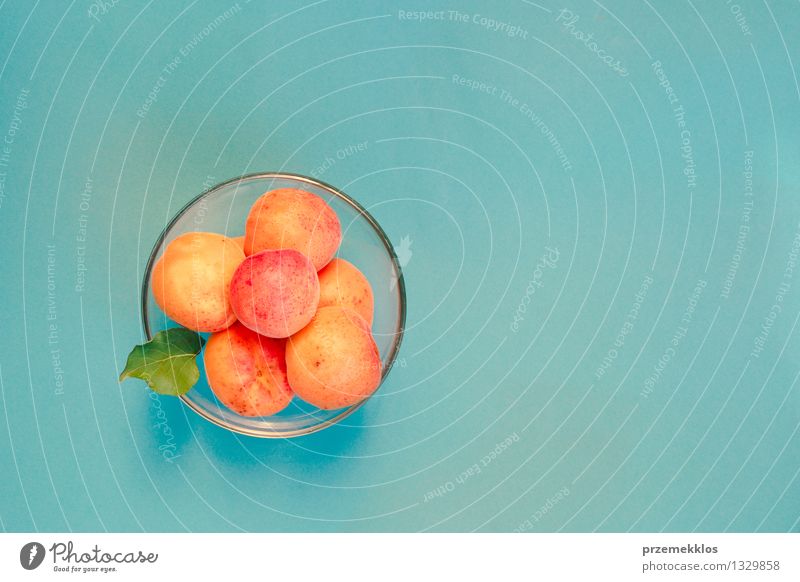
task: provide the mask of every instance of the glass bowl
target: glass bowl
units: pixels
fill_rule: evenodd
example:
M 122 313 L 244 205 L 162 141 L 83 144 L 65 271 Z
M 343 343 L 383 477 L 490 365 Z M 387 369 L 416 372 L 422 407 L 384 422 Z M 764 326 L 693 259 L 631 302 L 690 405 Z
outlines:
M 265 192 L 279 188 L 296 188 L 306 190 L 323 198 L 336 211 L 342 226 L 342 243 L 336 255 L 351 262 L 362 271 L 370 282 L 374 295 L 374 319 L 372 330 L 382 361 L 382 384 L 392 368 L 403 336 L 406 312 L 406 299 L 402 271 L 392 244 L 376 220 L 357 202 L 342 192 L 315 179 L 289 173 L 259 173 L 236 178 L 217 185 L 196 197 L 178 212 L 159 237 L 151 253 L 145 270 L 141 293 L 142 322 L 148 341 L 158 331 L 178 325 L 167 317 L 156 304 L 151 289 L 152 267 L 170 242 L 186 232 L 205 231 L 218 233 L 233 237 L 243 235 L 247 215 L 253 203 Z M 190 391 L 180 397 L 187 406 L 207 420 L 236 433 L 265 438 L 284 438 L 310 434 L 339 422 L 361 407 L 368 398 L 350 407 L 337 410 L 322 410 L 295 397 L 286 409 L 275 415 L 267 417 L 244 417 L 230 410 L 217 399 L 207 382 L 202 362 L 198 361 L 201 374 L 199 381 Z

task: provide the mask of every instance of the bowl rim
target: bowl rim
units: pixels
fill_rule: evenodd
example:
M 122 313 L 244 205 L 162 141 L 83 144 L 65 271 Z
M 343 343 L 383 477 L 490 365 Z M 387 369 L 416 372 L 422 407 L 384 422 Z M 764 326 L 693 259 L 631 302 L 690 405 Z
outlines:
M 287 172 L 258 172 L 235 177 L 219 183 L 205 190 L 185 204 L 170 220 L 155 241 L 144 270 L 140 296 L 140 302 L 143 330 L 148 342 L 153 338 L 148 317 L 149 283 L 150 275 L 155 264 L 158 251 L 174 225 L 194 205 L 219 190 L 234 184 L 263 179 L 287 179 L 306 183 L 322 189 L 344 201 L 356 210 L 370 225 L 380 238 L 398 274 L 397 284 L 400 300 L 400 315 L 398 329 L 387 362 L 383 369 L 380 382 L 373 394 L 380 388 L 393 367 L 404 336 L 406 320 L 406 294 L 403 271 L 395 250 L 386 233 L 374 217 L 358 202 L 342 191 L 320 180 L 299 174 Z M 370 399 L 372 394 L 359 402 L 343 410 L 337 415 L 311 427 L 282 432 L 273 432 L 234 426 L 217 417 L 211 415 L 183 394 L 178 397 L 192 410 L 205 419 L 232 432 L 258 438 L 289 438 L 311 434 L 332 426 L 354 413 Z

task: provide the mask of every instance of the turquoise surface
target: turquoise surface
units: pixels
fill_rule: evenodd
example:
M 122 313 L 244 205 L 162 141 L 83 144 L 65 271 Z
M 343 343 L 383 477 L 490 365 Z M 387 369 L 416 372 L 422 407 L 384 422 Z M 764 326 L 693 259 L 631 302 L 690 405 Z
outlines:
M 797 531 L 800 527 L 800 344 L 797 325 L 800 314 L 800 86 L 800 9 L 795 2 L 569 2 L 343 2 L 44 2 L 0 3 L 0 212 L 4 251 L 0 404 L 0 525 L 6 531 L 421 531 Z M 231 434 L 203 420 L 174 399 L 151 396 L 141 381 L 116 381 L 129 349 L 142 339 L 138 293 L 147 256 L 169 217 L 207 186 L 245 173 L 281 170 L 316 176 L 355 197 L 379 220 L 401 255 L 408 294 L 408 325 L 398 364 L 376 397 L 343 425 L 290 441 L 258 440 Z

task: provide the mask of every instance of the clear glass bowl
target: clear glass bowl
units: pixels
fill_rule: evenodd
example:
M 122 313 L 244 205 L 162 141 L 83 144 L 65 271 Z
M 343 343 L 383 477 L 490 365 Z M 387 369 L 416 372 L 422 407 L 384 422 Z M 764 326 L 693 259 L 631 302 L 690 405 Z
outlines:
M 317 180 L 299 175 L 283 173 L 263 173 L 244 176 L 224 182 L 199 195 L 178 212 L 159 237 L 150 255 L 145 272 L 141 294 L 142 317 L 145 334 L 148 340 L 158 331 L 178 325 L 167 317 L 156 304 L 151 289 L 151 275 L 153 266 L 167 245 L 178 236 L 190 231 L 209 231 L 233 237 L 243 235 L 246 217 L 253 203 L 265 192 L 279 188 L 299 188 L 320 196 L 336 211 L 342 226 L 343 237 L 337 256 L 349 261 L 359 268 L 371 283 L 374 295 L 374 311 L 373 334 L 381 356 L 383 368 L 381 383 L 385 381 L 393 365 L 403 336 L 406 312 L 406 298 L 402 272 L 392 244 L 375 219 L 357 202 L 342 192 Z M 309 434 L 337 423 L 357 410 L 367 399 L 347 408 L 336 410 L 322 410 L 295 397 L 286 409 L 275 415 L 267 417 L 246 417 L 229 410 L 217 399 L 207 383 L 202 363 L 198 361 L 201 372 L 200 380 L 190 391 L 181 397 L 184 403 L 205 419 L 234 432 L 262 438 L 284 438 Z

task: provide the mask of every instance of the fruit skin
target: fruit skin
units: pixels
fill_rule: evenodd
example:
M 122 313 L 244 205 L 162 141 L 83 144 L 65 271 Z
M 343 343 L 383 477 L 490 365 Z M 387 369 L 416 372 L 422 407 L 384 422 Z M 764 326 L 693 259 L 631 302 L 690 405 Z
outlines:
M 284 249 L 263 251 L 246 257 L 235 271 L 230 286 L 230 299 L 233 310 L 241 323 L 253 331 L 272 338 L 284 338 L 300 330 L 310 321 L 317 309 L 319 298 L 319 283 L 315 268 L 306 256 L 295 250 Z
M 337 409 L 355 404 L 373 393 L 381 382 L 382 362 L 375 342 L 364 319 L 352 310 L 337 306 L 321 307 L 311 322 L 287 340 L 286 361 L 289 383 L 294 393 L 307 402 L 323 409 Z
M 268 338 L 257 334 L 237 322 L 226 330 L 212 334 L 205 347 L 204 362 L 208 383 L 219 400 L 226 406 L 238 414 L 246 416 L 265 416 L 275 414 L 285 408 L 293 397 L 287 378 L 285 359 L 285 340 Z
M 351 309 L 363 317 L 370 328 L 373 321 L 374 299 L 372 289 L 366 277 L 354 265 L 343 259 L 335 258 L 318 273 L 320 288 L 319 307 L 337 305 Z
M 236 269 L 245 257 L 240 247 L 232 240 L 219 234 L 200 232 L 190 232 L 179 236 L 169 244 L 153 268 L 151 286 L 156 303 L 171 319 L 190 329 L 201 332 L 214 332 L 223 330 L 237 320 L 229 301 L 230 282 Z
M 231 241 L 232 239 L 244 252 L 244 241 L 245 237 L 243 236 L 240 236 L 236 237 L 231 237 Z
M 330 261 L 341 243 L 341 226 L 338 217 L 331 207 L 320 197 L 299 189 L 284 188 L 271 191 L 264 194 L 255 202 L 250 211 L 246 223 L 244 249 L 245 255 L 251 255 L 264 250 L 285 249 L 294 249 L 308 256 L 318 271 Z

